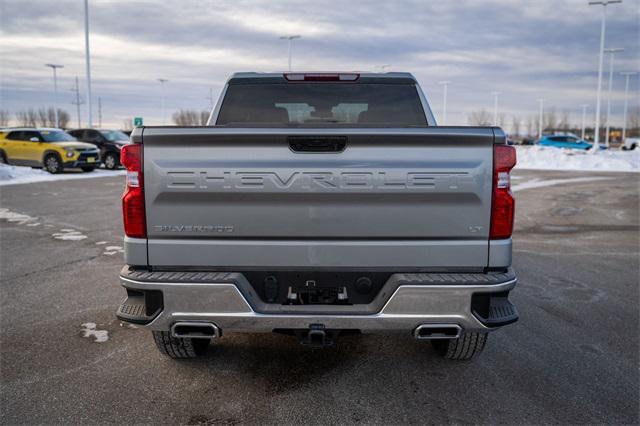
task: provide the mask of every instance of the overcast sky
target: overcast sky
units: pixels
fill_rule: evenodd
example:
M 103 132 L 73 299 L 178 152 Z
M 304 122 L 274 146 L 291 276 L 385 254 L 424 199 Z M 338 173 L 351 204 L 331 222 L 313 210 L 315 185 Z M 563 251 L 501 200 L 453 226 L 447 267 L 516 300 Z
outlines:
M 500 91 L 500 111 L 506 113 L 509 124 L 514 113 L 524 119 L 537 113 L 537 98 L 546 98 L 546 105 L 571 114 L 572 122 L 580 122 L 580 104 L 589 104 L 594 110 L 600 26 L 601 6 L 588 6 L 586 0 L 554 0 L 508 1 L 504 0 L 376 1 L 184 1 L 90 0 L 91 52 L 95 125 L 97 121 L 97 98 L 101 97 L 103 125 L 120 127 L 126 118 L 142 115 L 148 125 L 161 123 L 159 78 L 166 78 L 166 117 L 179 108 L 208 109 L 210 89 L 216 99 L 228 75 L 235 71 L 280 71 L 287 67 L 287 42 L 278 38 L 282 34 L 299 34 L 303 37 L 293 43 L 293 70 L 380 70 L 380 65 L 390 64 L 386 71 L 411 71 L 422 85 L 437 117 L 442 113 L 442 88 L 437 81 L 449 80 L 448 124 L 465 124 L 469 112 L 483 108 L 493 111 L 492 91 Z M 0 64 L 0 108 L 13 112 L 53 105 L 52 71 L 43 65 L 50 62 L 64 64 L 58 79 L 60 106 L 70 112 L 76 125 L 71 89 L 75 76 L 79 77 L 83 97 L 85 92 L 83 0 L 0 0 Z M 615 70 L 639 70 L 639 0 L 609 6 L 606 46 L 626 48 L 616 56 Z M 621 124 L 625 80 L 616 73 L 612 101 L 615 123 Z M 632 79 L 631 105 L 638 105 L 638 77 Z M 82 105 L 82 122 L 86 125 L 86 105 Z

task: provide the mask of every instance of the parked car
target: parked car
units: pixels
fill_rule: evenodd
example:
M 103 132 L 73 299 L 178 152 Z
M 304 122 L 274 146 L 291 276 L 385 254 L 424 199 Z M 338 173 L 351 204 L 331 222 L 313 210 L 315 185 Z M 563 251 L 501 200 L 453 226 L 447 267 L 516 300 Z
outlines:
M 536 142 L 541 146 L 547 146 L 559 148 L 575 149 L 582 150 L 587 150 L 592 148 L 593 144 L 577 137 L 569 135 L 551 135 L 547 136 L 544 136 Z M 606 149 L 606 145 L 600 144 L 600 149 Z
M 145 325 L 152 331 L 158 350 L 172 358 L 188 358 L 206 354 L 208 344 L 234 332 L 257 333 L 277 332 L 297 337 L 303 345 L 314 347 L 333 346 L 337 335 L 355 333 L 400 333 L 420 341 L 430 341 L 438 354 L 448 359 L 470 359 L 483 351 L 489 332 L 516 321 L 519 314 L 507 297 L 518 281 L 511 264 L 514 205 L 509 176 L 516 160 L 515 148 L 507 145 L 503 130 L 493 127 L 438 127 L 416 79 L 409 73 L 241 73 L 231 76 L 206 127 L 137 127 L 122 152 L 122 162 L 127 170 L 126 189 L 122 198 L 126 265 L 119 274 L 127 296 L 116 312 L 119 320 Z
M 79 140 L 97 145 L 100 151 L 102 162 L 107 169 L 113 170 L 120 166 L 120 149 L 129 142 L 129 136 L 118 130 L 94 129 L 85 128 L 87 129 L 75 129 L 67 132 Z
M 91 172 L 99 165 L 100 159 L 99 150 L 95 145 L 78 141 L 66 132 L 55 128 L 14 128 L 3 130 L 0 134 L 0 162 L 16 165 L 20 165 L 43 168 L 51 173 L 59 173 L 68 168 L 79 168 L 85 172 Z
M 625 140 L 622 146 L 623 151 L 624 150 L 633 150 L 639 147 L 640 147 L 640 138 L 625 138 Z

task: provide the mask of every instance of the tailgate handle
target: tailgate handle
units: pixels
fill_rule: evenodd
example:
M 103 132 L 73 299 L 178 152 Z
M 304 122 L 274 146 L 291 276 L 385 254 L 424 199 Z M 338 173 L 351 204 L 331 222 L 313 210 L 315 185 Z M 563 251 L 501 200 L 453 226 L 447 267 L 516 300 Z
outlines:
M 290 149 L 295 152 L 341 152 L 345 149 L 347 141 L 347 136 L 289 136 L 288 141 Z

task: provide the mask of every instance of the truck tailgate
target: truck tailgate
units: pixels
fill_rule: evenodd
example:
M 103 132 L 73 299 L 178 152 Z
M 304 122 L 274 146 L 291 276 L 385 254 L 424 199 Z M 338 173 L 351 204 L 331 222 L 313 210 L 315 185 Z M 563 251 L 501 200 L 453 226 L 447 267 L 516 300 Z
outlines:
M 252 129 L 151 127 L 142 131 L 149 264 L 154 266 L 259 267 L 398 267 L 416 268 L 487 267 L 494 134 L 491 128 L 349 129 Z M 336 140 L 345 145 L 342 151 L 310 152 L 295 148 L 299 140 L 310 141 L 310 146 Z

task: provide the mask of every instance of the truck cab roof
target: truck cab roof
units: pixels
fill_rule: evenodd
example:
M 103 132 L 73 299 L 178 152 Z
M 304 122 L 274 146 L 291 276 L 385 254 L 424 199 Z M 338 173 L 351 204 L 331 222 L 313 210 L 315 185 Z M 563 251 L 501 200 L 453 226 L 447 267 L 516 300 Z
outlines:
M 411 73 L 405 72 L 393 72 L 379 73 L 362 71 L 299 71 L 295 72 L 271 72 L 267 73 L 257 72 L 239 72 L 232 74 L 227 84 L 276 83 L 304 81 L 318 82 L 341 81 L 347 83 L 359 83 L 414 84 L 418 82 Z

